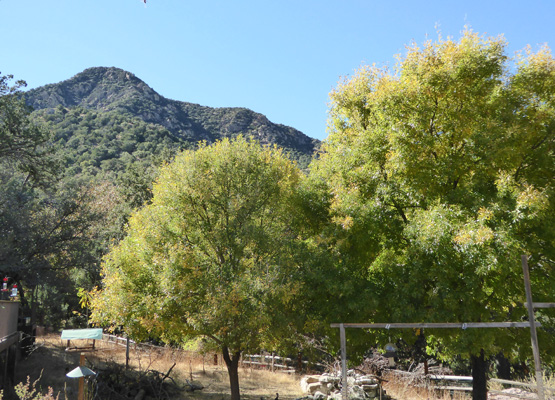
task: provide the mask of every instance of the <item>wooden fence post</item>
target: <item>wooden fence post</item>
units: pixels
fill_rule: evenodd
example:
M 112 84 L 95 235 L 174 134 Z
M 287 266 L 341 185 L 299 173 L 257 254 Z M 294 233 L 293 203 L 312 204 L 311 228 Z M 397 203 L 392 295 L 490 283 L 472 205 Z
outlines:
M 130 349 L 130 340 L 128 335 L 126 335 L 126 369 L 130 368 L 129 367 L 129 363 L 130 355 L 129 357 Z
M 84 400 L 84 378 L 82 375 L 79 379 L 78 386 L 78 400 Z M 80 366 L 84 366 L 85 362 L 85 353 L 81 353 L 80 356 L 80 360 L 79 364 Z

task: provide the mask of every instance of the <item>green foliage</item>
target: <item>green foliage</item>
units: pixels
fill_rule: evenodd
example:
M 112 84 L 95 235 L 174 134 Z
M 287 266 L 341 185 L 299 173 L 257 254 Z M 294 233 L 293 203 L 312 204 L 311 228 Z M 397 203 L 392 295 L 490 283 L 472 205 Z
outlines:
M 137 336 L 156 335 L 167 341 L 183 341 L 187 334 L 206 335 L 230 347 L 241 349 L 258 348 L 261 338 L 256 333 L 269 322 L 266 308 L 283 295 L 282 302 L 291 295 L 285 273 L 291 268 L 292 256 L 287 250 L 293 240 L 287 222 L 288 203 L 298 179 L 298 172 L 276 149 L 262 149 L 258 144 L 241 139 L 232 142 L 225 140 L 209 147 L 203 146 L 195 152 L 185 152 L 164 168 L 156 184 L 152 203 L 132 215 L 127 236 L 111 253 L 104 264 L 105 288 L 93 304 L 97 321 L 110 321 L 116 325 L 123 324 Z
M 51 172 L 52 165 L 49 158 L 45 156 L 44 145 L 48 138 L 46 131 L 33 123 L 29 118 L 30 110 L 22 97 L 21 90 L 27 84 L 19 79 L 13 86 L 9 86 L 9 82 L 13 79 L 12 75 L 0 76 L 0 159 L 3 163 L 8 162 L 29 175 L 29 177 L 36 178 L 40 174 L 45 174 Z
M 110 253 L 103 264 L 103 290 L 95 293 L 92 303 L 93 322 L 123 327 L 133 336 L 140 339 L 155 337 L 171 343 L 185 343 L 192 337 L 201 336 L 233 356 L 235 363 L 242 351 L 256 351 L 265 343 L 272 343 L 289 334 L 291 329 L 286 313 L 292 309 L 294 296 L 300 289 L 298 277 L 302 243 L 295 232 L 295 196 L 301 173 L 277 148 L 261 147 L 258 142 L 244 140 L 240 135 L 235 141 L 226 139 L 209 146 L 202 144 L 198 150 L 184 152 L 163 168 L 153 189 L 152 202 L 134 213 L 130 220 L 127 235 Z
M 535 299 L 555 299 L 554 269 L 555 265 L 555 211 L 553 150 L 555 119 L 555 63 L 548 49 L 523 55 L 515 71 L 509 67 L 503 38 L 485 38 L 467 30 L 459 41 L 445 40 L 410 46 L 393 73 L 378 67 L 363 67 L 351 78 L 341 83 L 331 94 L 330 131 L 321 158 L 313 163 L 312 173 L 328 186 L 332 196 L 331 216 L 336 226 L 328 233 L 340 257 L 356 277 L 364 277 L 368 289 L 348 301 L 369 305 L 350 315 L 358 321 L 405 322 L 462 322 L 522 320 L 526 318 L 524 290 L 520 254 L 530 254 Z M 492 355 L 502 351 L 508 356 L 521 359 L 530 353 L 528 331 L 427 331 L 429 352 L 441 350 L 442 357 L 479 354 L 480 348 Z M 406 341 L 415 341 L 413 335 L 405 333 Z M 553 354 L 547 345 L 545 354 Z
M 33 117 L 52 133 L 52 146 L 58 149 L 57 155 L 63 160 L 66 177 L 73 177 L 80 174 L 90 177 L 99 175 L 116 179 L 125 174 L 129 168 L 138 168 L 144 171 L 144 175 L 153 178 L 155 175 L 153 167 L 158 163 L 169 160 L 178 150 L 192 146 L 187 143 L 175 137 L 168 131 L 159 126 L 146 123 L 140 119 L 127 116 L 114 111 L 102 113 L 77 107 L 69 109 L 58 107 L 59 108 L 33 112 Z
M 109 242 L 121 229 L 122 222 L 113 213 L 125 211 L 118 205 L 117 194 L 103 179 L 60 174 L 60 151 L 56 152 L 55 138 L 32 116 L 19 90 L 25 85 L 22 81 L 10 88 L 7 83 L 11 77 L 0 77 L 0 136 L 4 139 L 0 153 L 0 221 L 3 233 L 0 238 L 0 275 L 9 277 L 18 283 L 25 312 L 29 316 L 32 303 L 43 303 L 43 309 L 35 310 L 40 323 L 51 323 L 57 328 L 63 320 L 68 320 L 68 308 L 78 308 L 75 285 L 84 284 L 88 287 L 98 280 L 98 259 L 104 253 Z
M 26 383 L 18 383 L 15 387 L 15 393 L 20 400 L 56 400 L 59 398 L 59 394 L 55 396 L 53 390 L 50 386 L 45 394 L 41 393 L 36 386 L 40 378 L 33 382 L 30 381 L 30 377 L 27 377 Z M 0 400 L 4 399 L 3 398 L 3 391 L 0 391 Z

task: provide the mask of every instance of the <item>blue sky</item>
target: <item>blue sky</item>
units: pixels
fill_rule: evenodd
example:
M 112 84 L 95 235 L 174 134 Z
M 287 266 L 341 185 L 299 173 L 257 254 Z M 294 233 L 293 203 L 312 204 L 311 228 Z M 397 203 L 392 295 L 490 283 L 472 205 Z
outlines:
M 325 139 L 328 95 L 341 77 L 348 76 L 362 64 L 394 65 L 394 54 L 403 53 L 405 44 L 437 38 L 437 29 L 444 36 L 458 37 L 466 24 L 475 31 L 494 36 L 505 34 L 509 56 L 529 44 L 535 49 L 544 42 L 555 48 L 555 0 L 414 1 L 332 0 L 219 0 L 148 0 L 146 5 L 140 0 L 0 0 L 0 72 L 26 80 L 30 88 L 67 79 L 91 66 L 113 66 L 131 71 L 164 97 L 215 107 L 246 107 L 266 115 L 271 121 L 291 126 L 314 138 Z

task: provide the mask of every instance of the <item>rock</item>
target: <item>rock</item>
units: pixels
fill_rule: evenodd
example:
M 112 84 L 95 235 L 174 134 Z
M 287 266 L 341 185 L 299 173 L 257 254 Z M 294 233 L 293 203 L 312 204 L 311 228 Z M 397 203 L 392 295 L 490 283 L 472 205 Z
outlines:
M 502 393 L 489 395 L 489 398 L 493 400 L 508 400 L 513 399 L 518 396 L 526 397 L 531 399 L 538 398 L 537 394 L 525 391 L 524 389 L 516 388 L 509 388 L 502 390 Z
M 312 394 L 313 400 L 342 400 L 341 381 L 341 376 L 327 373 L 320 376 L 312 375 L 301 378 L 301 387 L 305 393 Z M 349 393 L 349 400 L 365 400 L 379 397 L 380 391 L 380 385 L 378 380 L 372 375 L 357 375 L 352 369 L 347 376 L 347 382 Z M 382 395 L 386 392 L 382 391 Z
M 367 397 L 373 399 L 371 398 L 375 398 L 379 397 L 379 391 L 375 390 L 377 391 L 367 392 L 366 393 Z
M 313 395 L 317 392 L 319 391 L 321 392 L 327 389 L 322 389 L 325 387 L 319 382 L 314 382 L 316 383 L 312 383 L 308 384 L 307 388 L 307 392 Z
M 340 377 L 328 375 L 322 375 L 319 380 L 320 382 L 325 383 L 333 383 L 331 384 L 339 383 L 341 379 Z
M 313 399 L 316 400 L 323 400 L 327 398 L 327 395 L 319 391 L 316 391 L 313 396 Z
M 370 385 L 377 384 L 379 383 L 377 379 L 374 377 L 370 375 L 368 375 L 366 376 L 358 377 L 356 380 L 356 384 L 359 385 Z
M 304 393 L 310 393 L 308 388 L 309 384 L 318 383 L 320 378 L 319 376 L 312 375 L 308 375 L 301 378 L 300 384 L 302 392 Z
M 370 385 L 360 385 L 365 392 L 374 391 L 378 389 L 379 387 L 379 385 L 377 384 L 374 384 Z
M 366 398 L 366 394 L 362 388 L 363 387 L 357 386 L 351 386 L 353 387 L 349 387 L 349 399 L 352 400 L 357 400 L 357 399 L 361 400 Z

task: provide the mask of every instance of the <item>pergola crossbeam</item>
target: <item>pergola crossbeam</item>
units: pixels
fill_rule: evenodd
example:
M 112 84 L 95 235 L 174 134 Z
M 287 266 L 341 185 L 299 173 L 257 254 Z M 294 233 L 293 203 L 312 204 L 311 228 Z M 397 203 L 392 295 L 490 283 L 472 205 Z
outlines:
M 536 309 L 539 308 L 555 308 L 555 303 L 549 303 L 533 302 L 532 304 L 532 308 Z M 527 307 L 527 303 L 525 303 L 526 308 Z
M 530 328 L 530 322 L 469 322 L 467 323 L 342 323 L 344 324 L 334 323 L 330 325 L 333 328 L 340 328 L 342 324 L 344 328 L 380 329 L 425 329 L 447 329 L 451 328 L 454 329 L 483 328 Z M 535 322 L 535 327 L 541 327 L 540 322 Z

